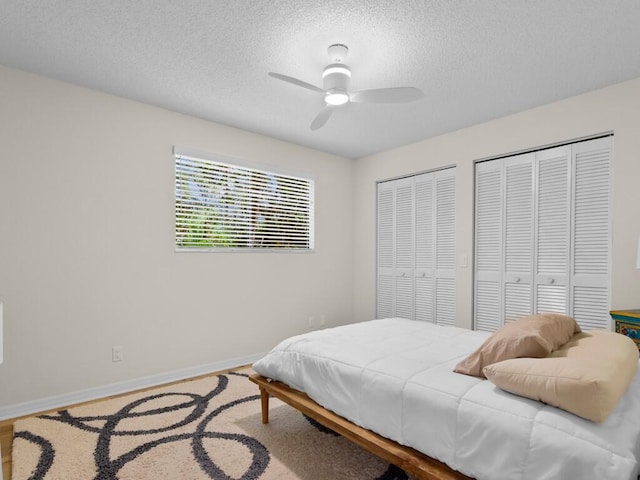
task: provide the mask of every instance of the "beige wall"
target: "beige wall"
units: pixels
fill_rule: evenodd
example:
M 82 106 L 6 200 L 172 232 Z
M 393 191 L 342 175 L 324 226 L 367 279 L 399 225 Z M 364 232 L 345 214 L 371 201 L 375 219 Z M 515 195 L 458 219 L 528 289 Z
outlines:
M 0 295 L 4 300 L 4 362 L 0 367 L 0 407 L 263 352 L 284 337 L 306 331 L 309 316 L 326 315 L 327 325 L 349 322 L 352 317 L 351 225 L 352 221 L 352 162 L 347 159 L 14 70 L 0 67 Z M 311 254 L 242 253 L 174 253 L 173 161 L 172 150 L 174 144 L 312 175 L 316 183 L 316 252 Z M 125 362 L 111 363 L 111 346 L 123 345 Z
M 406 146 L 355 161 L 354 185 L 354 316 L 357 321 L 372 318 L 375 313 L 375 183 L 380 180 L 451 165 L 457 166 L 457 241 L 458 265 L 463 254 L 473 259 L 473 198 L 474 160 L 480 159 L 565 141 L 610 131 L 614 132 L 613 190 L 612 206 L 613 220 L 612 251 L 612 307 L 616 309 L 640 308 L 640 271 L 635 268 L 637 243 L 640 228 L 640 79 L 631 81 Z M 472 260 L 467 268 L 457 267 L 457 325 L 470 327 L 472 319 Z
M 473 160 L 609 131 L 614 131 L 612 304 L 614 308 L 640 307 L 640 270 L 634 269 L 637 241 L 640 228 L 640 79 L 354 161 L 6 68 L 0 67 L 0 296 L 4 301 L 4 362 L 0 367 L 0 407 L 263 352 L 284 337 L 307 330 L 307 318 L 324 314 L 329 325 L 373 318 L 375 310 L 375 181 L 450 165 L 457 165 L 457 226 L 458 256 L 467 255 L 472 260 Z M 310 174 L 316 181 L 316 252 L 312 254 L 175 253 L 173 243 L 173 144 Z M 457 269 L 458 325 L 471 326 L 472 272 L 471 266 Z M 123 345 L 125 362 L 111 363 L 111 346 Z

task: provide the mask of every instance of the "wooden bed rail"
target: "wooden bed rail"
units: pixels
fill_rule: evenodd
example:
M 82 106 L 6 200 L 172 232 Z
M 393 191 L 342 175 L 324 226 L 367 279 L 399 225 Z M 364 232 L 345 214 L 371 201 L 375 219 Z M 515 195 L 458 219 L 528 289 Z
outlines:
M 266 424 L 269 420 L 269 396 L 276 397 L 314 420 L 381 458 L 401 468 L 407 473 L 416 477 L 421 480 L 473 480 L 468 477 L 452 469 L 443 463 L 429 457 L 409 447 L 403 446 L 395 442 L 354 424 L 319 405 L 302 392 L 293 389 L 283 383 L 270 380 L 257 374 L 253 374 L 248 378 L 259 386 L 261 397 L 262 423 Z

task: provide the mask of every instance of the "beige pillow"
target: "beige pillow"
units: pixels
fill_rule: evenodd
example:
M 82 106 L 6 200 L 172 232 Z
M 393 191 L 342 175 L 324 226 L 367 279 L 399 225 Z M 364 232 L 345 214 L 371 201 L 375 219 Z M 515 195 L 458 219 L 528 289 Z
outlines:
M 580 332 L 580 328 L 574 319 L 558 313 L 544 313 L 521 318 L 502 327 L 489 337 L 481 346 L 462 361 L 455 366 L 454 371 L 460 373 L 484 378 L 483 367 L 504 360 L 523 357 L 545 357 L 551 352 L 570 340 L 574 334 Z
M 514 394 L 541 401 L 595 422 L 601 422 L 606 419 L 626 390 L 636 371 L 638 364 L 638 348 L 630 338 L 613 332 L 596 330 L 575 335 L 572 340 L 546 358 L 518 358 L 495 363 L 484 368 L 484 372 L 487 378 L 498 387 Z

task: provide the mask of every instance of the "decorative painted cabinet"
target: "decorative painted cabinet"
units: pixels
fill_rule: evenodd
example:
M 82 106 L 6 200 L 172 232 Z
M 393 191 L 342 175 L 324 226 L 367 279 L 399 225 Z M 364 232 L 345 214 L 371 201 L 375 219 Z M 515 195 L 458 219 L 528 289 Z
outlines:
M 609 312 L 615 323 L 615 331 L 631 338 L 639 349 L 640 351 L 640 309 L 633 310 L 614 310 Z

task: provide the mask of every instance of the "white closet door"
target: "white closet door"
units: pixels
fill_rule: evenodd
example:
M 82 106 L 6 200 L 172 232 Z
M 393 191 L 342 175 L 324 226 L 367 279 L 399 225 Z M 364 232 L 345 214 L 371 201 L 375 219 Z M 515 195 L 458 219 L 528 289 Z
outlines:
M 573 316 L 583 328 L 610 328 L 610 175 L 612 138 L 608 137 L 476 164 L 475 299 L 475 329 L 493 331 L 506 322 L 534 312 L 560 312 Z
M 573 308 L 571 314 L 584 329 L 602 328 L 609 329 L 611 320 L 609 314 L 610 301 L 609 297 L 610 233 L 610 165 L 611 137 L 575 144 L 573 150 L 575 187 L 574 191 L 573 240 L 572 293 L 571 303 Z
M 503 160 L 495 160 L 476 164 L 475 226 L 475 268 L 474 313 L 476 330 L 495 331 L 502 323 L 502 298 L 501 294 L 502 282 L 501 276 L 502 264 L 502 237 L 503 223 L 502 172 Z
M 534 232 L 533 223 L 534 219 L 533 202 L 534 194 L 533 187 L 534 153 L 529 153 L 512 157 L 504 161 L 504 181 L 505 185 L 504 202 L 504 246 L 503 301 L 504 307 L 501 315 L 506 323 L 531 313 L 533 293 L 532 284 Z
M 395 283 L 395 312 L 393 316 L 410 319 L 414 319 L 414 294 L 413 290 L 414 248 L 414 187 L 412 178 L 397 180 L 395 195 Z
M 435 228 L 436 232 L 435 239 L 435 292 L 436 324 L 455 326 L 455 306 L 456 302 L 455 293 L 456 243 L 456 217 L 455 210 L 456 186 L 455 169 L 447 169 L 435 173 Z
M 534 296 L 535 312 L 552 312 L 569 313 L 568 279 L 570 255 L 570 194 L 571 190 L 570 175 L 571 146 L 564 146 L 536 152 L 538 170 L 537 185 L 536 246 L 536 266 L 534 280 Z
M 378 184 L 377 203 L 377 318 L 386 318 L 394 316 L 394 262 L 394 204 L 395 202 L 393 185 L 389 182 Z
M 534 209 L 534 175 L 535 155 L 531 153 L 482 163 L 476 165 L 476 218 L 475 328 L 479 330 L 494 331 L 502 325 L 532 312 L 533 295 Z
M 377 270 L 377 318 L 394 316 L 451 325 L 455 323 L 455 168 L 378 183 Z
M 434 175 L 429 173 L 416 176 L 415 181 L 415 319 L 435 323 L 434 279 L 435 275 L 434 260 L 434 221 L 436 205 L 434 201 Z
M 413 266 L 414 262 L 413 231 L 413 182 L 411 178 L 407 178 L 378 184 L 377 268 L 377 318 L 396 317 L 413 318 L 414 305 L 413 282 Z

